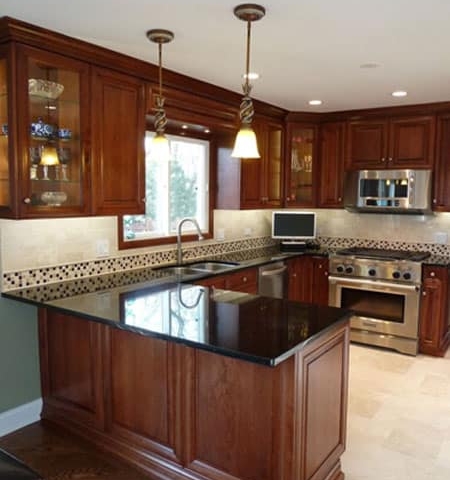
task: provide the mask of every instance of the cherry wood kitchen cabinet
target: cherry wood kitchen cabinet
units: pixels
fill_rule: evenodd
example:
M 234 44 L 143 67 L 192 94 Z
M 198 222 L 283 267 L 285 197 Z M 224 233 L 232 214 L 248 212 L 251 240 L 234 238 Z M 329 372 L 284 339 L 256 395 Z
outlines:
M 0 197 L 2 214 L 16 218 L 30 218 L 34 217 L 83 215 L 89 213 L 90 201 L 87 158 L 89 119 L 89 65 L 65 56 L 23 45 L 12 45 L 3 48 L 3 68 L 0 89 L 2 116 L 2 134 L 0 140 L 1 157 L 0 162 L 1 190 Z M 52 151 L 57 165 L 43 165 L 44 152 Z M 16 63 L 8 63 L 8 58 L 16 58 Z M 16 93 L 8 95 L 9 91 Z
M 346 130 L 346 122 L 328 122 L 320 125 L 319 134 L 319 142 L 320 162 L 319 160 L 320 179 L 318 187 L 319 195 L 318 206 L 324 208 L 342 208 L 343 204 L 344 174 L 344 163 Z
M 223 274 L 196 281 L 196 284 L 205 286 L 242 292 L 254 294 L 257 294 L 258 290 L 258 269 L 252 267 L 227 274 Z
M 306 255 L 287 260 L 288 270 L 288 298 L 289 300 L 328 305 L 328 257 Z
M 99 215 L 124 214 L 145 214 L 145 136 L 146 84 L 141 80 L 131 76 L 95 67 L 92 72 L 92 155 L 95 160 L 92 165 L 93 209 L 93 213 Z
M 347 151 L 347 163 L 346 168 L 350 170 L 359 169 L 412 168 L 433 168 L 434 160 L 435 128 L 436 119 L 434 115 L 422 115 L 424 116 L 397 117 L 367 120 L 350 121 L 348 126 Z
M 127 72 L 123 65 L 133 63 L 128 59 L 78 40 L 15 20 L 5 17 L 0 20 L 0 215 L 13 218 L 63 217 L 96 214 L 144 213 L 144 157 L 146 80 Z M 53 151 L 54 164 L 43 165 L 44 152 Z
M 324 333 L 317 334 L 297 351 L 273 367 L 149 335 L 144 335 L 48 309 L 40 309 L 39 322 L 42 390 L 43 394 L 43 420 L 82 437 L 101 449 L 126 461 L 155 478 L 236 480 L 337 480 L 343 478 L 340 457 L 345 450 L 348 377 L 349 320 L 329 326 Z M 272 332 L 282 340 L 293 334 L 292 328 L 309 327 L 295 305 L 291 305 L 293 318 Z M 263 312 L 266 299 L 259 299 L 258 304 Z M 209 335 L 218 335 L 214 328 L 210 326 Z M 230 304 L 232 308 L 240 309 L 242 304 Z M 269 331 L 274 322 L 267 317 Z M 267 342 L 278 341 L 267 334 Z M 318 307 L 311 306 L 312 312 L 319 312 Z M 225 318 L 227 327 L 232 319 Z
M 437 356 L 444 356 L 450 342 L 450 310 L 449 306 L 450 292 L 449 269 L 443 266 L 438 266 L 424 265 L 422 277 L 422 294 L 420 311 L 419 336 L 419 351 L 425 354 Z
M 231 158 L 231 152 L 233 148 L 235 134 L 222 135 L 218 141 L 218 153 L 217 158 L 218 162 L 217 208 L 225 209 L 252 209 L 275 208 L 281 206 L 282 184 L 282 161 L 284 134 L 283 136 L 283 126 L 279 123 L 266 119 L 259 119 L 254 121 L 253 125 L 257 138 L 258 146 L 261 158 L 257 159 L 239 159 Z
M 317 151 L 318 127 L 316 124 L 291 122 L 287 126 L 287 153 L 285 161 L 285 207 L 295 207 L 299 206 L 312 207 L 316 205 L 317 199 L 317 190 L 318 158 Z
M 435 168 L 433 174 L 433 197 L 432 201 L 433 205 L 433 210 L 438 211 L 450 211 L 450 124 L 450 113 L 445 113 L 438 116 L 437 121 L 437 136 L 436 157 Z

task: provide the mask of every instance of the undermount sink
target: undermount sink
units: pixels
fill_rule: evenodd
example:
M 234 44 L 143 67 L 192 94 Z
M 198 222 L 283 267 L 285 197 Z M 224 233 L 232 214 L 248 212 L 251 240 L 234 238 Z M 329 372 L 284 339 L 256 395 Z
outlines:
M 184 265 L 161 267 L 157 269 L 166 272 L 170 274 L 179 275 L 197 275 L 201 272 L 221 272 L 234 267 L 238 265 L 238 263 L 228 262 L 220 262 L 207 261 L 203 262 L 200 262 L 187 265 Z
M 179 275 L 197 275 L 199 274 L 199 270 L 186 266 L 170 266 L 166 267 L 162 267 L 157 270 L 161 270 L 170 274 Z
M 239 263 L 229 262 L 216 262 L 208 261 L 206 262 L 202 262 L 191 264 L 190 263 L 189 267 L 196 270 L 200 270 L 210 272 L 216 272 L 226 270 L 230 268 L 236 267 Z

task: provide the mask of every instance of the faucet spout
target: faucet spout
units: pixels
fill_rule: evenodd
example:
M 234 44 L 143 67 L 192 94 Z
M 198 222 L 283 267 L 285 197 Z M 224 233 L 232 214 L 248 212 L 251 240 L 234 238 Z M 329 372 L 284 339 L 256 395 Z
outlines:
M 182 264 L 182 248 L 181 239 L 182 231 L 182 227 L 185 223 L 190 222 L 194 225 L 197 231 L 198 235 L 198 240 L 203 240 L 203 236 L 199 225 L 196 219 L 187 217 L 180 220 L 177 227 L 177 264 L 180 265 Z

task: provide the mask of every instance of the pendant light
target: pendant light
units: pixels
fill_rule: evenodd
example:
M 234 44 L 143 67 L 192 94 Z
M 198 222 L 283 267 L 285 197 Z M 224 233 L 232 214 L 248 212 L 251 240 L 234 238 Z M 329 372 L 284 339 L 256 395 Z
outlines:
M 170 157 L 169 141 L 165 135 L 165 129 L 167 124 L 167 120 L 164 108 L 164 102 L 165 100 L 162 94 L 162 44 L 171 42 L 175 36 L 171 31 L 160 29 L 152 29 L 147 32 L 147 38 L 151 41 L 158 44 L 159 77 L 159 92 L 156 98 L 155 118 L 154 123 L 156 134 L 152 141 L 150 156 L 156 160 L 163 161 L 168 161 Z
M 264 7 L 254 4 L 242 4 L 234 7 L 234 15 L 239 19 L 247 22 L 246 66 L 246 72 L 244 78 L 243 90 L 244 96 L 240 105 L 240 115 L 241 127 L 236 137 L 234 148 L 231 156 L 237 158 L 260 158 L 255 133 L 251 126 L 252 121 L 254 114 L 254 110 L 252 101 L 250 97 L 251 87 L 249 82 L 250 50 L 251 26 L 251 22 L 259 20 L 264 17 L 265 13 Z

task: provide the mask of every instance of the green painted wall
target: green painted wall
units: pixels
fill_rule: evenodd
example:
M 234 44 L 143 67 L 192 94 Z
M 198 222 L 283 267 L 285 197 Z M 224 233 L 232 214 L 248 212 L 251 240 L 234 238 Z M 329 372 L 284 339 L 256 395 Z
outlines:
M 0 413 L 37 399 L 41 397 L 38 346 L 37 311 L 35 307 L 0 297 Z

